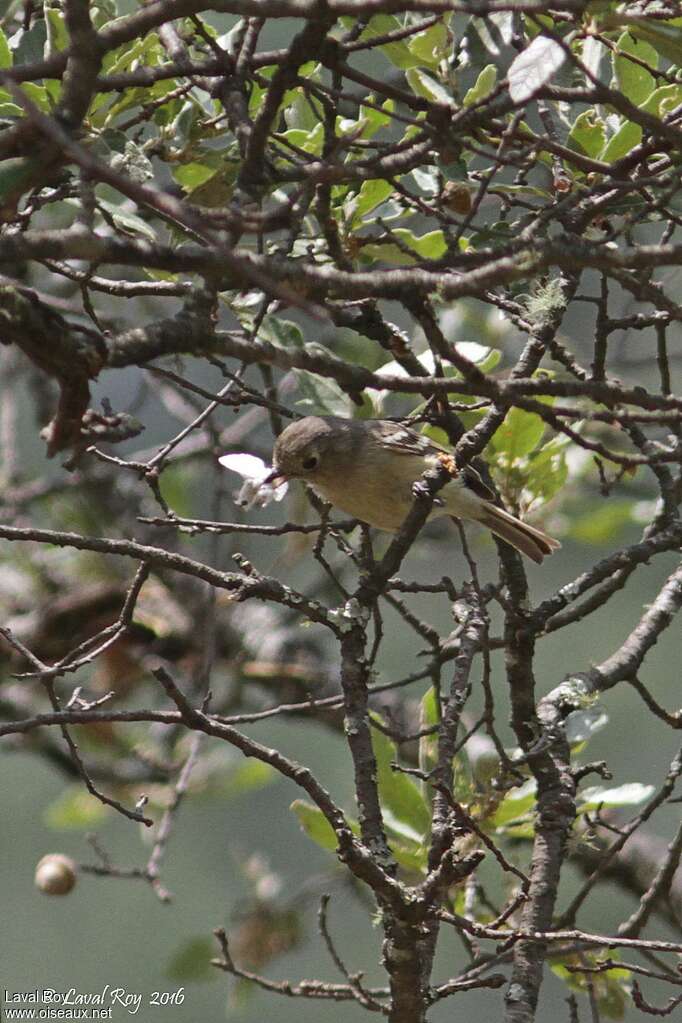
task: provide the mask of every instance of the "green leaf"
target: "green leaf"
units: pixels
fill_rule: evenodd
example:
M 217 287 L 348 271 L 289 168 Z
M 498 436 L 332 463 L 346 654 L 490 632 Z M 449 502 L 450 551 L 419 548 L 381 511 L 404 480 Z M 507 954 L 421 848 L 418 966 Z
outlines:
M 636 105 L 641 105 L 644 101 L 654 90 L 656 86 L 656 81 L 653 75 L 648 71 L 628 58 L 627 53 L 640 58 L 654 67 L 658 67 L 658 56 L 655 50 L 647 43 L 634 37 L 628 32 L 624 32 L 617 41 L 617 52 L 612 56 L 613 70 L 617 85 L 621 92 Z
M 565 484 L 568 477 L 568 469 L 565 454 L 570 441 L 567 437 L 558 436 L 551 439 L 529 458 L 528 464 L 524 469 L 525 482 L 524 487 L 532 496 L 533 500 L 549 501 Z
M 514 406 L 507 414 L 503 423 L 494 434 L 491 441 L 491 446 L 496 455 L 502 457 L 509 465 L 533 451 L 540 442 L 545 431 L 545 423 L 539 416 Z
M 443 21 L 438 21 L 433 25 L 411 37 L 407 44 L 410 53 L 415 57 L 425 66 L 435 69 L 441 61 L 447 57 L 450 43 L 448 31 Z
M 70 40 L 66 27 L 64 16 L 61 12 L 54 9 L 48 8 L 45 13 L 47 20 L 47 33 L 48 51 L 45 55 L 46 57 L 50 56 L 54 53 L 68 49 Z
M 460 341 L 454 343 L 454 347 L 459 354 L 471 362 L 475 363 L 482 372 L 488 372 L 495 367 L 501 358 L 502 353 L 498 350 L 473 342 Z M 431 376 L 436 374 L 436 364 L 434 354 L 430 349 L 418 355 L 419 361 Z M 461 377 L 460 372 L 445 357 L 442 361 L 444 376 L 449 377 Z M 395 372 L 404 372 L 398 363 L 389 364 L 396 367 Z M 386 372 L 387 366 L 383 365 L 381 370 Z
M 335 852 L 338 845 L 336 834 L 320 809 L 304 800 L 296 800 L 289 806 L 297 817 L 301 826 L 308 836 L 319 846 L 325 850 Z M 359 831 L 357 824 L 349 822 L 354 833 Z
M 437 167 L 429 165 L 414 168 L 410 173 L 419 188 L 424 195 L 435 196 L 439 191 L 439 184 Z
M 419 765 L 421 770 L 428 774 L 437 765 L 437 736 L 433 733 L 421 737 L 419 741 Z M 420 728 L 423 729 L 437 724 L 439 720 L 435 689 L 431 686 L 424 695 L 421 701 Z
M 637 805 L 650 798 L 655 793 L 655 786 L 643 784 L 639 782 L 632 782 L 611 788 L 600 786 L 589 787 L 579 792 L 579 813 L 597 809 L 601 805 L 612 808 L 617 807 Z
M 464 804 L 470 803 L 476 796 L 472 782 L 473 776 L 470 763 L 461 756 L 457 756 L 452 760 L 453 776 L 453 794 L 456 800 Z M 419 748 L 419 767 L 426 775 L 436 767 L 438 756 L 438 735 L 436 731 L 420 737 Z M 435 692 L 432 686 L 425 694 L 421 702 L 420 725 L 422 729 L 434 726 L 439 723 Z M 424 798 L 429 800 L 430 806 L 431 789 L 423 783 L 419 791 L 423 791 Z M 447 436 L 433 437 L 438 443 L 447 442 Z M 429 436 L 442 431 L 434 431 L 424 428 L 423 433 Z
M 497 79 L 497 67 L 493 64 L 489 64 L 480 72 L 473 87 L 467 91 L 463 99 L 463 105 L 468 106 L 472 105 L 482 100 L 492 92 L 495 86 Z
M 0 161 L 0 205 L 4 205 L 8 200 L 16 200 L 20 196 L 37 181 L 40 168 L 40 162 L 33 158 L 25 157 L 15 157 Z
M 23 108 L 12 102 L 9 94 L 4 90 L 0 89 L 0 117 L 6 118 L 23 116 Z
M 640 143 L 642 138 L 642 130 L 640 126 L 630 121 L 625 121 L 616 132 L 609 141 L 601 154 L 600 159 L 608 163 L 612 163 L 622 158 L 630 153 L 632 149 Z
M 485 226 L 470 236 L 469 241 L 470 245 L 475 248 L 491 245 L 496 246 L 502 245 L 507 246 L 512 235 L 512 227 L 508 221 L 495 221 Z
M 383 262 L 401 266 L 414 265 L 417 260 L 408 253 L 404 252 L 399 246 L 394 243 L 386 242 L 382 243 L 363 245 L 360 253 L 360 257 L 364 263 Z
M 267 91 L 266 84 L 260 85 L 255 82 L 250 93 L 248 105 L 248 114 L 251 119 L 255 119 L 261 111 Z M 261 70 L 261 77 L 267 81 L 274 72 L 275 68 L 267 67 Z
M 456 342 L 455 345 L 457 351 L 466 358 L 475 363 L 483 373 L 488 373 L 497 366 L 502 357 L 502 353 L 499 349 L 479 344 L 478 342 Z
M 304 406 L 306 410 L 313 414 L 334 415 L 344 417 L 350 417 L 352 410 L 350 398 L 344 393 L 335 381 L 304 370 L 295 369 L 294 371 L 303 399 L 298 402 L 299 406 Z
M 100 133 L 97 141 L 94 145 L 95 150 L 95 154 L 108 160 L 111 158 L 111 153 L 115 153 L 124 154 L 128 139 L 125 133 L 115 129 L 105 129 Z M 103 143 L 102 149 L 107 151 L 101 152 L 99 148 L 99 143 Z
M 434 260 L 440 258 L 447 251 L 447 244 L 442 230 L 434 230 L 420 237 L 415 235 L 407 229 L 397 228 L 392 233 L 424 259 L 430 259 Z
M 471 411 L 458 411 L 458 417 L 465 429 L 469 429 L 478 423 L 486 414 L 486 409 L 475 409 Z M 421 431 L 435 442 L 444 446 L 449 446 L 450 442 L 446 432 L 436 427 L 425 427 Z M 475 404 L 476 400 L 474 396 L 458 394 L 451 391 L 451 400 L 462 406 Z M 416 414 L 426 410 L 426 403 L 422 403 L 411 411 Z
M 116 0 L 92 0 L 91 7 L 91 15 L 94 27 L 99 30 L 106 26 L 118 16 L 118 12 Z
M 381 105 L 381 109 L 387 113 L 381 113 L 380 111 L 370 107 L 361 106 L 359 110 L 360 121 L 366 121 L 366 126 L 362 132 L 361 138 L 371 138 L 376 132 L 382 128 L 389 127 L 393 122 L 391 116 L 395 108 L 395 101 L 392 99 L 387 99 Z
M 524 103 L 534 95 L 554 74 L 564 63 L 566 55 L 562 47 L 552 39 L 539 35 L 512 61 L 508 73 L 509 91 L 512 100 L 516 103 Z
M 659 117 L 663 117 L 682 102 L 682 86 L 674 84 L 670 84 L 661 87 L 655 90 L 642 105 L 642 109 L 649 113 Z
M 383 45 L 379 48 L 386 58 L 395 66 L 403 70 L 418 66 L 422 61 L 416 56 L 412 54 L 405 39 Z M 371 18 L 358 39 L 362 41 L 369 41 L 385 34 L 399 30 L 404 27 L 398 18 L 390 14 L 377 14 Z M 355 27 L 355 17 L 341 17 L 341 23 L 347 28 Z
M 428 100 L 449 106 L 452 106 L 452 98 L 450 92 L 432 77 L 430 75 L 418 68 L 412 68 L 406 72 L 406 78 L 415 95 L 419 96 Z
M 210 208 L 214 208 L 227 205 L 233 194 L 233 189 L 237 174 L 237 163 L 225 162 L 221 170 L 189 193 L 191 199 L 194 204 Z
M 123 232 L 138 237 L 142 237 L 153 242 L 157 241 L 156 233 L 153 227 L 140 217 L 118 206 L 114 203 L 98 198 L 98 206 L 108 212 L 113 221 L 115 226 Z
M 40 86 L 32 82 L 24 82 L 19 86 L 22 90 L 35 105 L 43 112 L 48 112 L 52 109 L 49 95 L 44 86 Z
M 569 146 L 596 160 L 604 150 L 606 145 L 606 127 L 604 123 L 597 115 L 595 109 L 589 109 L 578 115 L 571 128 L 568 138 Z
M 303 78 L 310 79 L 315 79 L 320 69 L 320 64 L 314 60 L 309 60 L 298 67 L 298 75 Z
M 91 828 L 100 824 L 106 817 L 108 813 L 107 807 L 80 786 L 73 786 L 64 791 L 60 797 L 48 807 L 44 815 L 45 822 L 48 827 L 57 830 Z
M 304 342 L 303 333 L 300 327 L 292 321 L 285 320 L 268 314 L 264 319 L 259 331 L 259 335 L 278 347 L 290 350 L 294 348 L 301 349 Z
M 44 51 L 47 35 L 45 22 L 43 18 L 36 20 L 28 31 L 19 30 L 11 39 L 14 45 L 14 63 L 18 65 L 40 61 L 44 60 Z
M 451 160 L 447 163 L 440 157 L 437 162 L 437 168 L 444 177 L 445 181 L 466 182 L 470 182 L 468 167 L 464 159 Z
M 418 786 L 410 777 L 399 771 L 392 770 L 390 764 L 398 759 L 396 748 L 389 738 L 375 727 L 372 731 L 372 744 L 377 764 L 377 779 L 381 804 L 387 807 L 395 819 L 410 828 L 414 839 L 418 840 L 430 831 L 431 821 L 430 810 Z
M 410 872 L 425 874 L 428 868 L 428 851 L 421 838 L 400 822 L 395 819 L 390 811 L 384 808 L 383 812 L 385 828 L 389 844 L 392 852 L 399 865 Z
M 282 133 L 280 137 L 285 139 L 298 148 L 317 156 L 321 154 L 324 141 L 324 126 L 322 122 L 318 122 L 314 130 L 310 131 L 306 129 L 290 129 Z
M 107 98 L 106 93 L 95 97 L 91 105 L 90 112 L 91 118 L 94 113 L 98 115 L 93 124 L 103 123 L 111 126 L 121 114 L 132 109 L 139 109 L 148 99 L 147 89 L 139 88 L 132 88 L 124 91 L 116 102 L 104 108 Z
M 432 231 L 420 237 L 405 228 L 395 228 L 392 233 L 402 243 L 402 247 L 389 241 L 364 245 L 361 251 L 363 258 L 401 265 L 412 265 L 417 261 L 416 256 L 426 259 L 438 259 L 447 251 L 447 245 L 443 232 L 439 230 Z M 406 249 L 415 251 L 415 257 L 412 257 Z
M 676 66 L 682 66 L 682 19 L 678 18 L 668 22 L 660 21 L 654 21 L 644 18 L 627 17 L 620 20 L 627 24 L 629 31 L 639 39 L 648 43 L 663 57 L 669 60 Z
M 169 125 L 181 112 L 183 105 L 183 98 L 177 97 L 170 98 L 167 102 L 156 108 L 153 114 L 153 119 L 155 123 L 161 126 Z M 165 81 L 162 80 L 156 83 L 147 92 L 148 98 L 155 101 L 160 100 L 173 90 L 175 83 L 173 79 Z
M 630 992 L 632 981 L 632 972 L 624 967 L 611 968 L 607 971 L 589 972 L 580 972 L 580 967 L 594 968 L 603 963 L 603 955 L 590 952 L 577 953 L 549 961 L 552 972 L 563 980 L 569 989 L 591 997 L 596 1002 L 600 1017 L 616 1020 L 623 1020 L 630 1000 Z M 609 959 L 618 959 L 618 953 L 609 951 Z M 568 966 L 576 968 L 568 970 Z
M 171 282 L 178 282 L 182 279 L 179 274 L 163 270 L 149 268 L 145 268 L 144 271 L 145 276 L 152 280 Z
M 364 181 L 355 199 L 350 201 L 354 203 L 354 220 L 360 220 L 386 200 L 395 189 L 391 183 L 382 179 L 369 179 Z
M 0 29 L 0 69 L 4 69 L 12 67 L 13 63 L 13 55 L 8 42 L 7 37 L 2 29 Z
M 197 162 L 190 162 L 173 168 L 172 175 L 174 179 L 185 191 L 190 192 L 202 185 L 217 173 L 216 169 L 205 164 Z
M 60 80 L 56 79 L 48 79 L 50 78 L 44 80 L 45 88 L 51 102 L 51 107 L 56 107 L 57 104 L 61 96 L 62 88 L 62 84 Z
M 131 43 L 127 43 L 118 49 L 107 53 L 103 59 L 103 71 L 108 74 L 116 74 L 125 71 L 130 70 L 132 64 L 143 56 L 146 45 L 146 37 L 137 39 Z
M 283 112 L 284 118 L 288 128 L 293 129 L 300 129 L 312 132 L 318 124 L 320 119 L 316 114 L 311 104 L 301 90 L 295 90 L 293 93 L 294 98 L 292 103 L 290 98 L 284 98 L 290 105 L 286 106 Z M 290 97 L 291 93 L 286 95 Z
M 505 828 L 512 823 L 524 818 L 533 808 L 536 802 L 537 784 L 534 779 L 530 779 L 520 786 L 509 791 L 497 808 L 492 819 L 492 824 L 496 829 Z
M 404 71 L 413 68 L 417 67 L 424 62 L 417 56 L 411 53 L 407 41 L 403 40 L 384 44 L 380 48 L 381 53 L 396 67 Z M 390 20 L 393 25 L 392 32 L 397 28 L 402 27 L 398 19 L 391 15 L 378 15 L 371 19 L 370 25 L 373 25 L 377 22 Z M 379 32 L 376 34 L 384 34 L 384 32 Z

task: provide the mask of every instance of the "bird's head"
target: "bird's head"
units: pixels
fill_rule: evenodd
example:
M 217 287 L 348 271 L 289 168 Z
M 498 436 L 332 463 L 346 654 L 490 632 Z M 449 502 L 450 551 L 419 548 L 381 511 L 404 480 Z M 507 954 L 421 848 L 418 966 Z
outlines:
M 328 417 L 309 416 L 290 424 L 280 435 L 275 444 L 272 463 L 273 469 L 268 481 L 272 485 L 276 486 L 289 479 L 300 479 L 314 484 L 316 480 L 324 479 L 329 470 L 328 455 L 333 452 L 336 457 L 334 461 L 336 465 L 339 456 L 351 448 L 352 444 L 350 421 Z

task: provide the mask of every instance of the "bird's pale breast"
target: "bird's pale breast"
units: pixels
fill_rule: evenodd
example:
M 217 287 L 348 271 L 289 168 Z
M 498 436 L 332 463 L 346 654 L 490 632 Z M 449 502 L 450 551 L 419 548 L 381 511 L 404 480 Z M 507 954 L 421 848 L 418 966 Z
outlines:
M 421 456 L 381 451 L 377 457 L 364 455 L 361 467 L 357 462 L 345 465 L 335 475 L 325 474 L 314 480 L 314 488 L 323 498 L 347 514 L 383 530 L 398 531 L 414 502 L 413 485 L 435 459 L 428 460 Z M 473 519 L 482 502 L 457 480 L 440 490 L 439 497 L 443 503 L 435 506 L 430 516 L 448 514 Z

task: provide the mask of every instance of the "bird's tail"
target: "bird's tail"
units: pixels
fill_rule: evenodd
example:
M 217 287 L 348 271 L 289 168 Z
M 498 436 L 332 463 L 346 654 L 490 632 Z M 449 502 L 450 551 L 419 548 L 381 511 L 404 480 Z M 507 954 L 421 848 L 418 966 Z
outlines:
M 560 542 L 541 530 L 526 523 L 500 508 L 485 501 L 477 518 L 479 522 L 517 550 L 524 554 L 538 564 L 542 563 L 544 557 L 549 555 L 562 546 Z

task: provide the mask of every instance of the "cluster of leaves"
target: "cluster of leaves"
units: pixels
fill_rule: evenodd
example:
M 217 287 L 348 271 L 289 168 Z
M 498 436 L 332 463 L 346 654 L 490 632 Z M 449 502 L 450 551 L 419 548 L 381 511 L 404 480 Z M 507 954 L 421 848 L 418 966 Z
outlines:
M 328 36 L 337 40 L 341 55 L 369 52 L 383 67 L 375 79 L 342 62 L 310 60 L 296 68 L 296 85 L 282 93 L 262 159 L 259 190 L 278 204 L 299 202 L 306 163 L 332 151 L 340 182 L 329 187 L 329 210 L 343 255 L 363 266 L 380 262 L 405 266 L 472 250 L 504 248 L 559 191 L 586 195 L 607 167 L 630 156 L 641 143 L 644 126 L 608 101 L 621 96 L 643 113 L 672 124 L 682 93 L 674 75 L 682 47 L 680 19 L 656 20 L 624 14 L 617 4 L 598 3 L 567 21 L 541 14 L 524 18 L 525 48 L 514 56 L 514 16 L 511 11 L 458 21 L 454 14 L 424 20 L 415 15 L 378 14 L 364 22 L 342 17 Z M 165 165 L 190 202 L 211 208 L 226 206 L 233 197 L 243 153 L 223 103 L 209 94 L 209 77 L 167 78 L 168 53 L 153 30 L 104 54 L 99 82 L 107 87 L 93 93 L 83 128 L 90 151 L 134 177 L 151 180 Z M 0 69 L 21 68 L 67 50 L 68 38 L 62 14 L 55 7 L 28 27 L 0 35 Z M 226 33 L 195 17 L 176 23 L 186 61 L 200 69 L 216 53 L 229 62 L 243 31 L 240 23 Z M 259 54 L 246 84 L 243 117 L 248 124 L 261 117 L 284 51 Z M 502 200 L 499 219 L 462 225 L 451 212 L 468 215 L 486 177 L 484 167 L 503 137 L 508 151 L 486 193 Z M 555 136 L 548 141 L 514 115 L 514 105 L 528 101 L 545 89 L 556 104 Z M 290 254 L 329 257 L 319 211 L 309 206 Z M 55 109 L 61 92 L 58 78 L 23 80 L 21 90 L 43 113 Z M 330 71 L 371 78 L 377 87 L 361 104 L 350 87 L 338 102 L 328 85 Z M 615 196 L 599 206 L 602 219 L 627 210 L 631 219 L 648 219 L 653 213 L 642 195 Z M 371 172 L 391 163 L 385 154 L 397 154 L 430 138 L 433 162 L 422 152 L 385 177 Z M 0 112 L 7 128 L 27 115 L 6 88 L 0 95 Z M 144 214 L 140 221 L 117 224 L 123 229 L 161 240 L 161 226 Z M 433 122 L 456 109 L 469 131 L 435 133 Z M 94 26 L 102 28 L 118 14 L 114 2 L 90 5 Z M 607 64 L 613 80 L 598 103 L 590 103 L 594 80 L 602 81 Z M 568 78 L 585 90 L 568 104 L 569 88 L 560 83 Z M 657 205 L 656 216 L 675 211 L 674 195 Z M 401 88 L 390 85 L 382 82 L 391 69 L 400 74 Z M 17 182 L 6 176 L 2 198 L 11 198 Z M 591 172 L 582 160 L 571 161 L 571 150 L 596 164 Z M 125 87 L 112 84 L 125 75 L 141 83 Z M 513 181 L 505 171 L 521 167 L 523 180 Z M 282 243 L 273 237 L 270 251 L 279 251 Z M 566 150 L 558 158 L 551 142 Z
M 526 769 L 521 772 L 527 779 L 509 788 L 500 787 L 500 763 L 493 743 L 477 735 L 453 761 L 453 796 L 468 818 L 474 819 L 479 836 L 484 835 L 521 869 L 524 863 L 523 846 L 535 837 L 537 785 Z M 373 746 L 377 767 L 377 780 L 387 835 L 394 856 L 407 883 L 427 877 L 432 815 L 430 784 L 415 781 L 401 769 L 399 749 L 382 731 L 386 724 L 375 714 Z M 549 959 L 552 970 L 571 990 L 584 994 L 589 989 L 604 1019 L 624 1019 L 634 976 L 629 968 L 609 969 L 593 984 L 579 968 L 600 965 L 600 955 L 581 953 L 577 955 L 558 955 Z M 655 788 L 635 781 L 617 786 L 595 785 L 582 787 L 577 799 L 577 814 L 571 842 L 578 844 L 591 841 L 585 825 L 588 815 L 637 806 L 651 798 Z M 320 811 L 309 802 L 298 799 L 291 806 L 305 832 L 321 848 L 333 854 L 337 846 L 336 836 Z M 608 723 L 608 716 L 593 709 L 574 712 L 566 723 L 575 756 L 583 752 L 593 734 Z M 495 917 L 488 902 L 470 899 L 463 885 L 452 887 L 445 905 L 454 913 L 463 914 L 479 925 L 491 924 Z M 426 778 L 437 766 L 437 742 L 434 731 L 420 738 L 419 765 Z M 438 714 L 433 690 L 428 690 L 421 702 L 421 727 L 438 726 Z M 486 849 L 483 840 L 464 828 L 461 850 Z M 508 902 L 518 895 L 520 887 L 518 878 L 507 874 Z M 359 823 L 350 819 L 355 833 L 360 834 Z M 508 751 L 513 760 L 521 751 Z
M 527 769 L 520 771 L 526 778 L 508 789 L 498 784 L 501 778 L 499 758 L 492 743 L 479 737 L 453 759 L 454 797 L 485 834 L 513 851 L 515 841 L 533 840 L 536 808 L 537 786 Z M 401 756 L 397 746 L 382 730 L 387 724 L 374 714 L 373 747 L 377 765 L 377 779 L 387 831 L 392 850 L 407 879 L 427 876 L 430 843 L 432 786 L 427 782 L 418 782 L 400 769 Z M 575 829 L 576 841 L 582 841 L 580 817 L 591 812 L 639 805 L 653 795 L 655 788 L 635 781 L 617 786 L 585 786 L 578 796 L 578 813 Z M 421 772 L 427 777 L 436 767 L 437 755 L 435 730 L 439 720 L 434 692 L 430 688 L 422 699 L 420 720 L 424 729 L 432 726 L 433 731 L 420 739 L 419 762 Z M 336 836 L 318 809 L 305 800 L 297 800 L 291 805 L 303 828 L 313 841 L 326 851 L 335 852 L 337 845 Z M 603 712 L 575 711 L 566 725 L 573 738 L 572 749 L 575 755 L 584 750 L 593 734 L 607 724 L 608 718 Z M 461 912 L 464 894 L 460 886 L 451 893 L 453 910 Z M 493 919 L 486 906 L 478 906 L 477 922 L 486 923 Z M 519 749 L 508 752 L 512 760 L 520 755 Z M 476 845 L 477 840 L 469 836 L 466 843 Z M 359 825 L 353 821 L 354 831 L 359 834 Z

